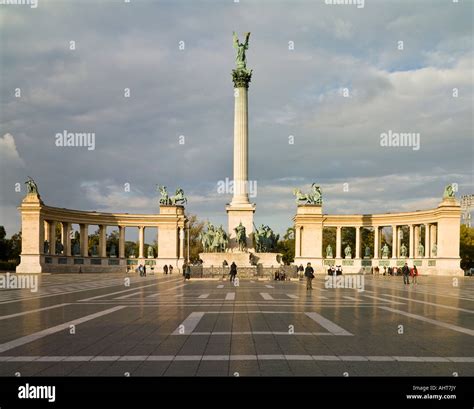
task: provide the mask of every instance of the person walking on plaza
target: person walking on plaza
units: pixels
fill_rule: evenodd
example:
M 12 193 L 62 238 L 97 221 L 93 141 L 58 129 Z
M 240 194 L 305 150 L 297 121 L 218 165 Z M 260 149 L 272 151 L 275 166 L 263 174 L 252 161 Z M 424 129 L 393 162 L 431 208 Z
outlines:
M 143 268 L 143 276 L 146 277 L 146 265 L 144 265 Z
M 173 270 L 173 266 L 171 265 L 169 265 L 169 274 L 172 274 Z
M 190 280 L 191 273 L 191 269 L 190 264 L 187 264 L 187 263 L 183 265 L 183 272 L 184 280 Z
M 412 285 L 413 283 L 416 287 L 417 281 L 418 271 L 416 266 L 415 266 L 411 269 L 410 274 L 412 278 Z
M 406 262 L 403 268 L 402 267 L 402 272 L 404 283 L 405 285 L 409 285 L 409 278 L 410 270 L 407 263 Z
M 311 263 L 307 263 L 307 267 L 306 267 L 304 275 L 305 275 L 307 284 L 306 287 L 307 290 L 311 290 L 312 288 L 312 280 L 314 277 L 314 270 L 311 266 Z
M 163 270 L 165 275 L 169 274 L 168 273 L 168 266 L 166 265 L 164 265 Z
M 299 279 L 302 280 L 304 275 L 304 268 L 302 264 L 301 263 L 297 269 Z
M 230 274 L 230 281 L 232 282 L 234 281 L 237 274 L 237 264 L 236 266 L 235 262 L 232 262 L 230 269 L 229 276 Z

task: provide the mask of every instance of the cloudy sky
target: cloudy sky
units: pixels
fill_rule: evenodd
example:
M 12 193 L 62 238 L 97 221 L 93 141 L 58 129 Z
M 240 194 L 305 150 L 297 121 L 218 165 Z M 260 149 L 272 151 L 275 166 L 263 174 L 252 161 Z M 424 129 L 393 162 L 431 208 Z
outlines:
M 314 181 L 323 187 L 325 213 L 368 213 L 404 211 L 436 207 L 447 183 L 458 183 L 459 195 L 473 193 L 473 2 L 465 0 L 412 1 L 366 0 L 363 9 L 353 5 L 328 5 L 323 1 L 179 0 L 175 1 L 117 0 L 39 0 L 37 9 L 24 5 L 0 5 L 0 221 L 10 235 L 21 228 L 17 208 L 25 192 L 23 183 L 29 174 L 37 181 L 43 199 L 47 205 L 87 210 L 147 213 L 157 212 L 156 184 L 184 188 L 189 199 L 187 211 L 225 226 L 225 205 L 232 195 L 217 193 L 217 182 L 232 177 L 233 89 L 231 78 L 235 55 L 232 45 L 232 31 L 252 33 L 247 58 L 253 74 L 249 92 L 249 175 L 257 184 L 255 223 L 267 223 L 281 233 L 292 224 L 295 206 L 292 190 L 296 187 L 306 188 Z M 55 146 L 57 132 L 95 132 L 95 149 Z M 420 148 L 381 146 L 381 134 L 389 132 L 420 133 Z M 130 98 L 124 98 L 124 88 L 130 88 Z M 15 191 L 16 182 L 22 184 L 22 192 Z

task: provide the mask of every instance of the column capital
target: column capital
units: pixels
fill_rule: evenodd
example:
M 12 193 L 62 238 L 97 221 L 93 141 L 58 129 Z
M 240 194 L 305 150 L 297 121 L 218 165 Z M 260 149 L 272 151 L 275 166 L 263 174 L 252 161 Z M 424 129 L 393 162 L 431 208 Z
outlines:
M 242 69 L 236 69 L 232 70 L 232 77 L 235 89 L 236 88 L 243 88 L 248 89 L 252 74 L 252 70 Z

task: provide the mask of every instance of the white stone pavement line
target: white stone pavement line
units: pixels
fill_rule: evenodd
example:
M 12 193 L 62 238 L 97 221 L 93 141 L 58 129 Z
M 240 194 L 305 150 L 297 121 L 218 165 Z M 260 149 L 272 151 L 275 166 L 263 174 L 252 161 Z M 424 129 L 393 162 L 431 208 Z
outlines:
M 319 314 L 315 312 L 305 312 L 305 315 L 312 319 L 330 332 L 335 335 L 347 336 L 351 336 L 354 335 L 344 329 L 333 322 L 325 318 Z
M 474 311 L 472 310 L 465 309 L 441 304 L 418 300 L 417 299 L 402 297 L 388 294 L 384 294 L 382 295 L 394 298 L 401 299 L 413 302 L 439 307 L 449 309 L 460 311 L 472 314 L 474 314 Z
M 12 318 L 37 312 L 53 309 L 63 307 L 71 304 L 69 303 L 61 303 L 63 304 L 58 304 L 42 308 L 22 312 L 3 316 L 0 316 L 0 320 L 3 320 Z
M 193 332 L 193 331 L 196 327 L 202 318 L 204 316 L 205 312 L 192 312 L 176 329 L 171 335 L 188 335 Z
M 136 292 L 122 296 L 116 297 L 115 296 L 114 300 L 119 300 L 127 298 L 141 294 L 142 294 L 142 291 L 137 291 L 139 292 Z
M 394 290 L 413 293 L 438 297 L 453 298 L 457 300 L 464 300 L 473 302 L 474 300 L 471 298 L 467 298 L 459 296 L 444 295 L 441 290 L 440 292 L 438 289 L 434 288 L 434 292 L 426 291 L 422 291 L 418 289 L 414 289 L 413 287 L 400 287 L 404 284 L 400 283 L 400 286 L 391 286 L 377 285 L 377 286 L 370 284 L 365 286 L 368 286 L 379 289 L 385 289 Z M 376 293 L 373 291 L 365 290 L 365 292 Z
M 122 293 L 133 291 L 139 289 L 137 288 L 141 288 L 140 289 L 158 285 L 156 284 L 158 283 L 155 283 L 151 284 L 139 287 L 132 288 L 131 288 L 124 290 L 114 292 L 96 296 L 83 299 L 79 300 L 80 302 L 84 301 L 89 301 L 101 298 L 103 298 L 118 294 L 124 294 Z
M 261 297 L 266 300 L 274 300 L 274 298 L 268 293 L 260 293 Z
M 275 288 L 271 285 L 265 285 L 265 287 L 270 288 Z
M 210 294 L 206 293 L 208 294 L 202 294 L 197 298 L 201 299 L 205 299 L 208 298 Z
M 365 297 L 381 301 L 387 302 L 391 304 L 396 304 L 403 305 L 406 303 L 399 302 L 392 300 L 384 298 L 374 296 L 364 295 L 364 297 Z
M 235 292 L 228 292 L 226 295 L 225 300 L 235 300 Z
M 146 296 L 146 298 L 150 298 L 157 297 L 161 295 L 164 295 L 162 294 L 185 286 L 187 284 L 182 284 L 177 286 L 169 288 L 166 289 L 150 295 Z M 173 283 L 181 281 L 181 279 L 179 280 L 174 280 Z
M 295 332 L 291 333 L 287 331 L 232 331 L 228 332 L 222 331 L 217 332 L 193 332 L 188 335 L 197 336 L 214 336 L 245 335 L 273 335 L 280 336 L 278 335 L 289 336 L 334 336 L 335 334 L 324 332 Z
M 286 294 L 287 296 L 288 297 L 292 299 L 299 299 L 299 297 L 293 294 Z
M 80 324 L 102 316 L 110 314 L 121 309 L 126 308 L 126 306 L 117 306 L 112 308 L 92 314 L 49 328 L 40 331 L 2 344 L 0 344 L 0 353 L 2 353 L 9 350 L 42 338 L 69 328 L 71 324 L 76 326 Z
M 241 361 L 274 360 L 301 361 L 301 360 L 316 361 L 357 362 L 395 362 L 428 363 L 437 362 L 444 363 L 448 362 L 461 363 L 474 363 L 474 357 L 468 357 L 410 356 L 360 356 L 316 355 L 285 355 L 281 354 L 269 355 L 262 354 L 260 355 L 164 355 L 135 356 L 131 355 L 119 356 L 37 356 L 0 356 L 0 362 L 59 362 L 63 361 L 74 362 L 105 362 L 126 361 L 133 362 L 156 361 Z
M 224 288 L 224 285 L 218 285 L 219 286 L 215 287 L 219 289 Z
M 275 301 L 259 302 L 245 302 L 243 301 L 225 305 L 222 300 L 217 303 L 208 303 L 204 304 L 195 302 L 184 302 L 186 303 L 177 302 L 173 303 L 164 301 L 162 302 L 148 302 L 145 304 L 138 302 L 125 304 L 129 307 L 149 307 L 153 308 L 157 306 L 190 307 L 202 307 L 206 306 L 211 307 L 227 308 L 257 306 L 268 307 L 298 307 L 302 308 L 309 307 L 319 307 L 326 308 L 324 307 L 357 308 L 374 308 L 374 303 L 356 303 L 358 304 L 351 303 L 347 304 L 333 303 L 319 303 L 315 302 L 310 304 L 297 302 L 293 304 L 289 301 L 282 303 L 275 303 Z M 97 301 L 99 302 L 77 303 L 72 303 L 70 304 L 83 305 L 113 305 L 118 303 L 118 301 Z M 124 305 L 124 299 L 120 304 Z M 213 300 L 207 300 L 208 302 Z
M 9 301 L 0 302 L 0 304 L 16 303 L 29 300 L 36 299 L 51 297 L 75 293 L 77 292 L 90 291 L 107 288 L 110 287 L 115 287 L 120 285 L 122 284 L 112 284 L 114 285 L 110 285 L 98 286 L 92 289 L 90 288 L 81 289 L 76 291 L 66 292 L 60 292 L 52 294 L 48 294 L 30 297 L 18 297 L 17 299 Z
M 342 297 L 348 300 L 355 301 L 360 301 L 360 300 L 354 297 L 348 296 L 344 296 Z
M 427 318 L 422 316 L 395 309 L 388 307 L 379 306 L 378 308 L 381 309 L 399 314 L 415 319 L 433 324 L 439 326 L 446 328 L 472 336 L 474 336 L 474 330 L 469 329 L 451 324 L 436 320 Z

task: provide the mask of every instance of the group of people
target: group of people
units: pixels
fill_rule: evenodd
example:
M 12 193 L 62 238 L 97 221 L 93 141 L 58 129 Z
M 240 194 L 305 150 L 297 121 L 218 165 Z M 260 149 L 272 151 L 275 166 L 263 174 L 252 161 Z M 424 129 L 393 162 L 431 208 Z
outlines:
M 282 270 L 278 269 L 274 274 L 274 280 L 279 281 L 284 281 L 289 279 L 289 278 L 286 273 Z
M 411 269 L 406 262 L 402 268 L 394 267 L 388 267 L 384 266 L 383 275 L 396 276 L 402 275 L 403 279 L 404 285 L 410 285 L 410 276 L 411 278 L 411 283 L 415 285 L 417 284 L 417 278 L 419 274 L 417 267 L 414 265 Z M 372 274 L 379 275 L 380 271 L 378 266 L 373 269 Z
M 338 265 L 339 266 L 330 266 L 327 271 L 329 276 L 337 276 L 342 275 L 342 266 Z
M 416 285 L 417 283 L 417 278 L 419 274 L 416 266 L 414 265 L 411 269 L 409 268 L 407 263 L 406 262 L 402 269 L 402 273 L 403 277 L 404 285 L 409 285 L 410 283 L 410 276 L 412 280 L 412 284 Z
M 146 265 L 142 264 L 139 264 L 137 268 L 136 267 L 135 272 L 138 272 L 141 277 L 146 277 L 147 272 L 147 268 Z M 172 274 L 173 272 L 173 266 L 171 265 L 164 265 L 163 269 L 163 273 L 167 275 L 168 274 Z M 130 270 L 130 267 L 127 267 L 127 274 Z M 151 270 L 154 270 L 154 267 L 151 267 Z

